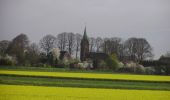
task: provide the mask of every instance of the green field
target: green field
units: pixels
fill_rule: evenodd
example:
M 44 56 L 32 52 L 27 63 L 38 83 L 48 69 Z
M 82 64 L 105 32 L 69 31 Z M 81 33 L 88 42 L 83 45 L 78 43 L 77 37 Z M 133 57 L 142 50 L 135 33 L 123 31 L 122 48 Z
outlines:
M 25 70 L 13 69 L 7 68 L 9 69 L 0 69 L 0 100 L 114 100 L 169 100 L 170 96 L 170 76 L 147 75 L 122 74 L 114 73 L 108 73 L 84 72 L 79 71 L 75 72 L 71 71 L 59 71 L 56 69 L 52 71 L 48 71 L 50 68 L 45 71 L 36 70 Z
M 33 72 L 27 71 L 12 71 L 4 70 L 0 70 L 0 74 L 4 74 L 19 75 L 35 76 L 41 76 L 56 77 L 61 77 L 76 78 L 82 78 L 97 79 L 103 79 L 118 80 L 132 80 L 147 81 L 163 81 L 170 82 L 170 76 L 164 76 L 148 75 L 137 75 L 121 74 L 100 74 L 94 73 L 96 74 L 92 73 L 73 73 L 69 72 L 71 73 L 65 72 L 35 72 L 31 71 Z
M 128 90 L 110 89 L 101 89 L 83 88 L 71 88 L 55 87 L 51 87 L 33 86 L 27 86 L 9 85 L 0 85 L 1 92 L 0 93 L 0 100 L 169 100 L 170 96 L 170 91 L 159 91 L 141 90 Z
M 150 82 L 134 81 L 121 81 L 115 80 L 117 81 L 111 80 L 102 80 L 86 79 L 68 78 L 62 78 L 44 77 L 26 76 L 10 75 L 0 75 L 0 84 L 9 84 L 24 85 L 28 85 L 43 86 L 68 87 L 73 87 L 90 88 L 98 88 L 115 89 L 130 89 L 147 90 L 166 90 L 170 91 L 170 83 L 164 82 L 154 82 L 148 81 Z

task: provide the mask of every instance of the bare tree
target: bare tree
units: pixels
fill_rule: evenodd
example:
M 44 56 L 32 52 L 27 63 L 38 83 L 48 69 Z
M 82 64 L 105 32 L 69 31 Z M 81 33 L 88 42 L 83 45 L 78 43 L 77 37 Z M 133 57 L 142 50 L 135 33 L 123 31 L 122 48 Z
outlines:
M 150 45 L 146 39 L 142 38 L 129 38 L 125 43 L 127 51 L 128 56 L 130 56 L 130 59 L 136 61 L 140 61 L 153 56 L 152 51 L 152 49 Z
M 109 54 L 109 48 L 110 42 L 109 38 L 104 38 L 104 43 L 103 41 L 102 48 L 104 53 Z
M 143 60 L 147 58 L 151 58 L 153 56 L 152 51 L 152 49 L 150 45 L 147 40 L 143 38 L 139 38 L 137 42 L 138 46 L 137 44 L 137 59 L 140 60 L 138 61 Z
M 111 44 L 111 53 L 115 53 L 118 57 L 119 55 L 119 51 L 121 43 L 121 38 L 115 37 L 114 38 L 110 38 Z
M 78 33 L 75 35 L 76 41 L 75 40 L 76 48 L 76 60 L 78 57 L 78 53 L 80 50 L 80 45 L 82 37 L 82 35 Z
M 97 37 L 95 43 L 96 41 L 95 45 L 96 43 L 96 52 L 100 52 L 102 50 L 100 50 L 102 46 L 103 41 L 101 37 Z
M 89 38 L 89 50 L 90 52 L 94 52 L 95 50 L 95 49 L 96 43 L 95 45 L 96 41 L 95 43 L 96 39 L 94 37 L 90 37 L 92 38 Z
M 73 52 L 75 47 L 75 34 L 73 33 L 68 33 L 67 38 L 68 44 L 68 48 L 67 46 L 69 54 L 72 55 Z
M 103 43 L 102 46 L 104 52 L 108 54 L 113 54 L 113 53 L 117 55 L 118 59 L 120 56 L 120 55 L 123 51 L 122 52 L 123 48 L 122 39 L 117 37 L 112 37 L 110 38 L 105 38 Z
M 56 43 L 56 37 L 55 37 L 52 35 L 47 35 L 43 37 L 40 41 L 40 47 L 44 50 L 47 55 L 50 53 L 50 49 L 51 50 L 55 47 Z
M 67 34 L 68 33 L 64 32 L 57 35 L 57 42 L 58 40 L 57 44 L 59 48 L 61 51 L 65 51 L 66 50 L 67 42 L 68 42 L 67 39 Z

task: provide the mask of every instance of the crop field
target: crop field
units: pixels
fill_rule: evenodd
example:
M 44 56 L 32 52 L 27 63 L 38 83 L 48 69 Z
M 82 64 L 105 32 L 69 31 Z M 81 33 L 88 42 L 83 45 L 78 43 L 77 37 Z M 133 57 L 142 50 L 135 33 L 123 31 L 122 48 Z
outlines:
M 103 79 L 118 80 L 132 80 L 147 81 L 163 81 L 170 82 L 170 76 L 165 76 L 149 75 L 138 75 L 122 74 L 100 74 L 94 73 L 96 74 L 92 73 L 76 73 L 60 72 L 41 72 L 25 71 L 14 71 L 0 70 L 0 74 L 4 74 L 19 75 L 35 76 L 42 76 L 57 77 L 61 77 L 76 78 L 82 78 L 97 79 Z
M 159 91 L 141 90 L 128 90 L 110 89 L 100 89 L 82 88 L 75 88 L 51 87 L 33 86 L 27 86 L 9 85 L 0 85 L 0 89 L 5 91 L 1 91 L 0 94 L 0 100 L 169 100 L 170 96 L 170 91 Z
M 170 76 L 147 75 L 143 75 L 121 74 L 95 73 L 69 72 L 53 72 L 33 71 L 35 70 L 29 71 L 25 71 L 17 69 L 18 70 L 12 69 L 0 69 L 0 100 L 169 100 L 170 96 Z

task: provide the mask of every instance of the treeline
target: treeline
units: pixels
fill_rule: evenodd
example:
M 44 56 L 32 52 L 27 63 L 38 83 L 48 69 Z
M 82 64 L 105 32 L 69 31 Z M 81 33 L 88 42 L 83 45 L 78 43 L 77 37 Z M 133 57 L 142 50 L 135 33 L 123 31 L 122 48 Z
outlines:
M 6 40 L 0 41 L 0 52 L 1 58 L 15 59 L 17 65 L 31 64 L 32 65 L 39 63 L 46 63 L 50 64 L 53 54 L 51 53 L 52 49 L 57 48 L 58 48 L 62 51 L 67 51 L 73 58 L 78 59 L 79 59 L 80 51 L 80 46 L 82 35 L 77 33 L 78 34 L 75 34 L 71 32 L 64 32 L 57 35 L 58 36 L 50 35 L 50 34 L 45 36 L 40 40 L 38 44 L 34 43 L 31 43 L 26 34 L 21 34 L 17 36 L 11 41 Z M 95 37 L 89 37 L 89 46 L 90 52 L 103 52 L 110 55 L 115 54 L 121 62 L 122 61 L 126 61 L 131 60 L 136 62 L 144 60 L 152 57 L 153 55 L 151 46 L 145 38 L 130 38 L 125 41 L 118 37 L 104 38 L 99 37 L 93 38 Z
M 95 38 L 93 37 L 89 37 L 89 51 L 92 52 L 103 52 L 107 54 L 116 54 L 120 60 L 128 59 L 136 61 L 140 61 L 145 59 L 153 57 L 152 48 L 148 41 L 144 38 L 129 38 L 128 40 L 124 41 L 120 38 L 119 37 L 103 38 L 99 37 Z M 51 35 L 47 35 L 42 39 L 40 41 L 40 45 L 43 50 L 48 54 L 48 53 L 55 45 L 56 43 L 56 47 L 57 47 L 62 51 L 68 51 L 70 55 L 76 55 L 76 59 L 78 57 L 80 50 L 80 46 L 82 35 L 80 34 L 68 33 L 64 32 L 57 35 L 57 37 Z

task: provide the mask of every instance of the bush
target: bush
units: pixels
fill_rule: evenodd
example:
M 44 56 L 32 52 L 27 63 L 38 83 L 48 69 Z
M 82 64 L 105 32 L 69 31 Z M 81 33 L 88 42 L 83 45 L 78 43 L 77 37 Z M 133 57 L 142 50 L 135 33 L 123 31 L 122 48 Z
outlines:
M 118 69 L 119 63 L 118 59 L 117 59 L 116 55 L 112 54 L 113 55 L 108 55 L 110 56 L 106 59 L 106 63 L 109 68 L 116 71 Z
M 103 60 L 101 60 L 98 65 L 98 68 L 101 69 L 107 69 L 107 63 Z
M 135 73 L 142 74 L 146 73 L 145 72 L 145 68 L 141 65 L 134 67 L 136 68 Z
M 128 63 L 123 67 L 119 68 L 119 72 L 133 73 L 142 74 L 146 73 L 145 72 L 145 69 L 142 65 L 131 62 L 129 63 Z
M 152 67 L 145 67 L 145 72 L 146 74 L 150 74 L 151 75 L 155 73 L 155 69 Z
M 153 67 L 155 70 L 155 74 L 161 75 L 165 75 L 166 73 L 166 66 L 155 66 Z
M 14 60 L 15 59 L 10 56 L 7 56 L 5 57 L 0 58 L 0 65 L 4 65 L 7 66 L 5 65 L 9 66 L 7 65 L 12 66 L 16 64 L 16 61 Z

